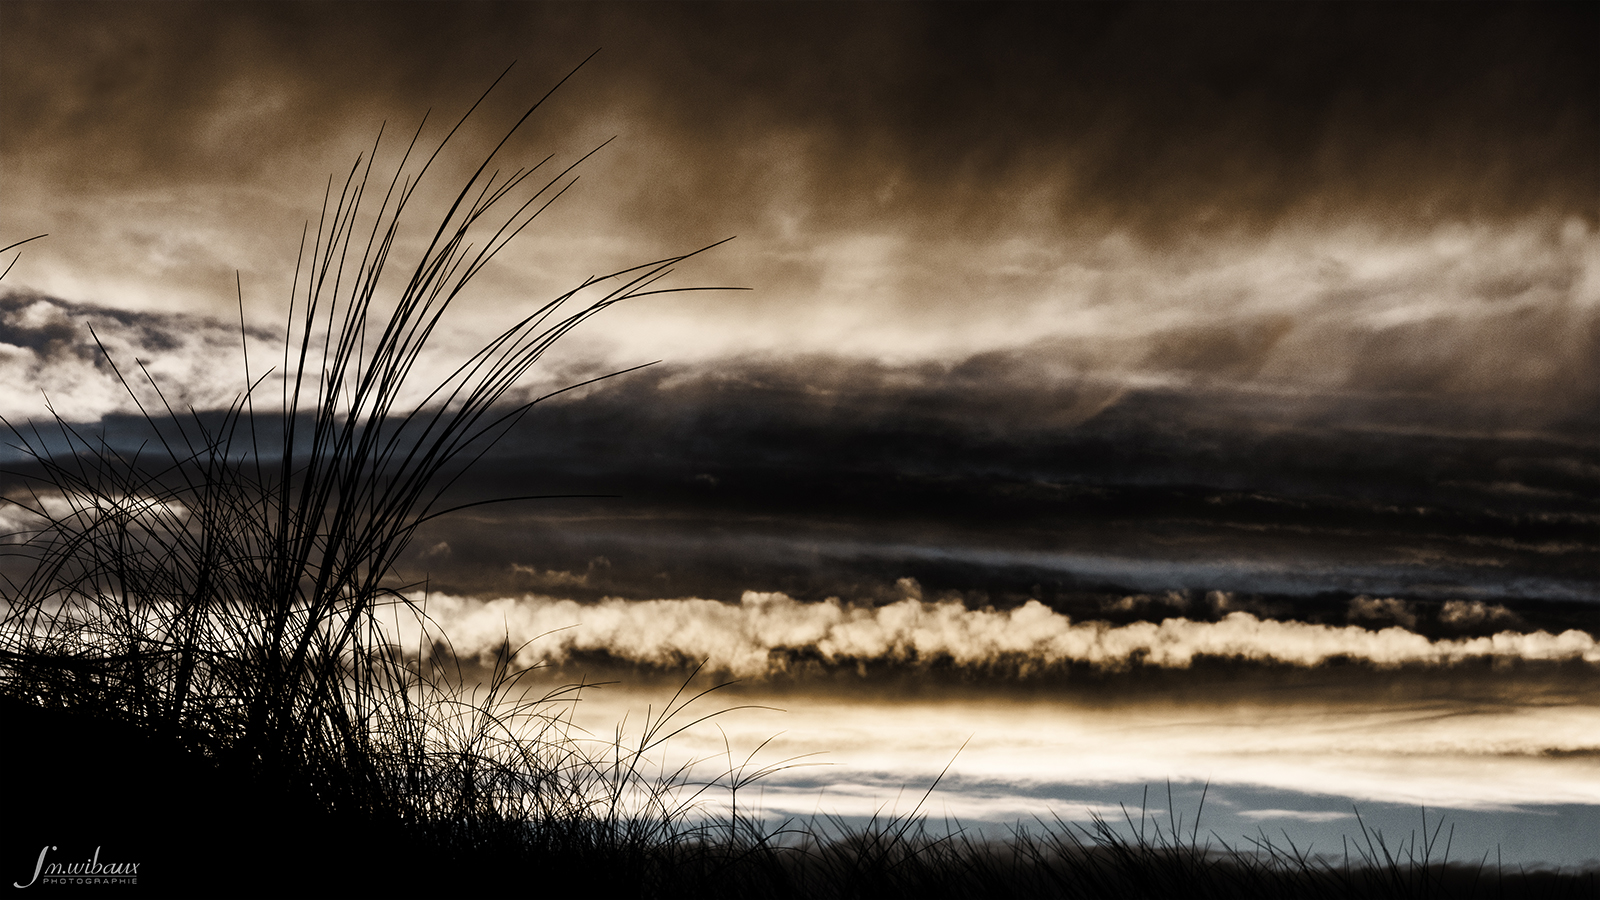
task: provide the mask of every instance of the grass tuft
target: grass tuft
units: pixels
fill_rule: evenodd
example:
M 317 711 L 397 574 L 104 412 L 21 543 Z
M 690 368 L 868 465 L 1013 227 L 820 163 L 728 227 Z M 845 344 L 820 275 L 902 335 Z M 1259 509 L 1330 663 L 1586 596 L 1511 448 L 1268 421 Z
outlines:
M 0 689 L 14 715 L 56 714 L 40 726 L 60 730 L 65 721 L 135 729 L 187 764 L 224 772 L 234 789 L 295 797 L 295 811 L 359 827 L 397 830 L 448 858 L 511 842 L 570 855 L 592 847 L 647 846 L 670 825 L 684 772 L 649 780 L 641 762 L 685 705 L 675 705 L 630 749 L 618 744 L 607 758 L 582 754 L 556 709 L 583 685 L 529 698 L 507 665 L 497 666 L 488 685 L 469 688 L 429 648 L 447 643 L 394 570 L 421 525 L 455 510 L 445 503 L 449 487 L 542 398 L 524 399 L 516 386 L 553 344 L 587 319 L 616 303 L 677 290 L 660 282 L 675 266 L 710 247 L 595 277 L 528 312 L 436 381 L 420 381 L 430 342 L 465 289 L 505 247 L 573 185 L 577 164 L 545 174 L 544 163 L 501 171 L 496 156 L 549 95 L 525 111 L 455 194 L 409 264 L 396 260 L 417 190 L 482 99 L 426 154 L 420 125 L 386 178 L 373 170 L 383 137 L 328 189 L 315 228 L 306 226 L 282 334 L 282 356 L 265 372 L 251 366 L 240 290 L 242 390 L 220 413 L 185 408 L 137 361 L 115 360 L 89 327 L 104 361 L 138 411 L 137 434 L 96 432 L 53 413 L 43 421 L 3 422 L 22 463 L 9 473 L 18 485 L 4 499 L 26 530 L 6 537 L 0 622 Z M 421 624 L 422 647 L 399 648 L 388 625 L 404 615 Z M 653 815 L 636 815 L 624 802 L 649 799 Z

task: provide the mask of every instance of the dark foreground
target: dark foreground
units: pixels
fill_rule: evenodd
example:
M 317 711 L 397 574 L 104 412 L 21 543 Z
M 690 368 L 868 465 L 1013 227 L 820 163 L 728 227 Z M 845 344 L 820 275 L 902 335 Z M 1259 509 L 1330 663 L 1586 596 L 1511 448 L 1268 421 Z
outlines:
M 1504 871 L 1493 862 L 1445 860 L 1441 834 L 1395 843 L 1375 834 L 1353 836 L 1348 859 L 1309 858 L 1292 846 L 1263 845 L 1226 847 L 1198 830 L 1131 837 L 1111 823 L 1021 830 L 1000 844 L 934 836 L 918 819 L 892 819 L 859 831 L 803 822 L 781 832 L 746 822 L 639 824 L 571 815 L 518 827 L 500 816 L 409 822 L 371 812 L 338 808 L 345 789 L 316 784 L 304 775 L 267 778 L 234 761 L 212 759 L 176 740 L 100 716 L 40 708 L 14 698 L 3 698 L 5 799 L 4 879 L 38 895 L 212 892 L 233 896 L 269 896 L 298 891 L 585 892 L 596 897 L 1293 897 L 1590 898 L 1600 890 L 1598 873 Z M 51 884 L 50 865 L 63 866 Z

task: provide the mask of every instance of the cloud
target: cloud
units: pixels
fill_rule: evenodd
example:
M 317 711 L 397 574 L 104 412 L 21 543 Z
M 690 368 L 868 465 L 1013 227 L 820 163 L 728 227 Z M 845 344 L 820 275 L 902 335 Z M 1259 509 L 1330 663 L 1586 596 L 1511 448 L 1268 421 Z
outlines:
M 1487 604 L 1481 601 L 1450 600 L 1444 603 L 1439 614 L 1440 621 L 1450 625 L 1461 627 L 1472 627 L 1488 625 L 1500 627 L 1514 626 L 1520 624 L 1519 617 L 1504 606 L 1497 604 Z
M 415 557 L 412 571 L 451 592 L 488 596 L 533 591 L 581 597 L 692 595 L 733 601 L 747 588 L 860 599 L 859 586 L 912 574 L 940 590 L 974 587 L 1048 598 L 1053 590 L 1087 588 L 1121 596 L 1177 590 L 1231 590 L 1227 608 L 1275 618 L 1281 611 L 1248 593 L 1311 594 L 1325 590 L 1413 599 L 1592 598 L 1596 589 L 1587 562 L 1599 483 L 1592 463 L 1593 411 L 1551 419 L 1564 403 L 1581 408 L 1583 369 L 1558 370 L 1567 387 L 1526 406 L 1503 397 L 1278 387 L 1198 371 L 1231 354 L 1221 336 L 1199 330 L 1168 354 L 1195 366 L 1187 374 L 1113 373 L 1125 344 L 1045 340 L 1021 347 L 898 364 L 826 354 L 742 357 L 654 367 L 542 404 L 457 487 L 465 501 L 514 494 L 614 494 L 615 500 L 559 500 L 559 521 L 545 518 L 551 504 L 485 508 L 442 522 L 427 544 L 448 541 L 453 553 Z M 212 318 L 117 310 L 16 291 L 0 295 L 0 344 L 9 388 L 0 410 L 12 422 L 43 415 L 46 395 L 68 419 L 99 421 L 108 440 L 130 451 L 151 435 L 89 334 L 90 322 L 150 409 L 159 403 L 132 364 L 145 359 L 175 408 L 222 406 L 244 388 L 237 327 Z M 569 357 L 535 373 L 523 397 L 607 371 Z M 415 372 L 424 385 L 464 339 L 452 331 Z M 276 360 L 271 333 L 250 331 L 254 373 Z M 579 579 L 597 555 L 613 562 L 604 582 Z M 512 562 L 573 577 L 558 583 L 518 573 Z M 257 395 L 258 409 L 280 386 L 270 378 Z
M 927 602 L 914 595 L 879 607 L 855 607 L 836 600 L 802 604 L 783 594 L 747 592 L 737 605 L 698 599 L 632 601 L 608 600 L 587 604 L 536 596 L 480 601 L 437 595 L 416 597 L 463 655 L 491 654 L 508 640 L 514 648 L 530 642 L 519 654 L 520 664 L 561 663 L 575 654 L 601 654 L 626 664 L 680 669 L 704 661 L 710 669 L 746 679 L 773 676 L 813 664 L 835 669 L 875 663 L 915 669 L 933 665 L 1025 676 L 1077 664 L 1115 672 L 1134 666 L 1187 669 L 1203 656 L 1309 668 L 1344 659 L 1379 666 L 1446 666 L 1474 659 L 1600 662 L 1600 643 L 1583 631 L 1517 633 L 1508 631 L 1485 637 L 1435 640 L 1395 626 L 1380 631 L 1266 619 L 1235 611 L 1215 623 L 1178 618 L 1116 626 L 1100 621 L 1075 622 L 1033 600 L 1011 610 L 970 609 L 957 602 Z M 397 634 L 404 646 L 417 646 L 417 634 Z
M 769 145 L 812 171 L 806 213 L 850 222 L 882 206 L 985 226 L 994 210 L 993 194 L 1048 177 L 1062 186 L 1061 205 L 1159 230 L 1270 219 L 1287 207 L 1379 205 L 1398 215 L 1480 213 L 1547 205 L 1581 209 L 1595 182 L 1594 60 L 1581 36 L 1592 32 L 1594 12 L 1567 6 L 1416 11 L 1327 7 L 1226 11 L 1149 7 L 921 6 L 717 9 L 690 5 L 586 4 L 574 7 L 414 4 L 378 9 L 282 4 L 194 10 L 22 2 L 8 11 L 6 152 L 35 147 L 83 184 L 105 176 L 146 180 L 180 171 L 248 177 L 260 165 L 312 151 L 327 133 L 476 94 L 507 61 L 518 58 L 517 87 L 546 86 L 595 46 L 606 50 L 578 85 L 593 115 L 636 126 L 657 160 L 634 187 L 640 198 L 626 212 L 652 231 L 684 219 L 686 197 L 722 211 L 772 173 Z M 688 171 L 686 183 L 661 182 L 662 159 Z M 558 107 L 557 130 L 575 115 Z
M 314 217 L 329 171 L 345 171 L 386 118 L 404 132 L 426 109 L 463 110 L 507 59 L 522 58 L 505 89 L 463 137 L 463 159 L 576 61 L 575 46 L 607 50 L 546 108 L 509 159 L 568 158 L 615 133 L 621 140 L 587 165 L 577 201 L 484 274 L 481 293 L 466 299 L 478 321 L 617 265 L 738 234 L 739 240 L 689 268 L 690 280 L 755 287 L 751 294 L 656 298 L 615 314 L 582 350 L 616 363 L 833 355 L 904 365 L 954 362 L 989 353 L 1032 353 L 1121 386 L 1222 381 L 1284 390 L 1484 396 L 1526 418 L 1595 406 L 1600 280 L 1593 198 L 1600 187 L 1594 56 L 1575 36 L 1593 32 L 1594 12 L 1566 6 L 1418 11 L 1321 7 L 1219 15 L 1171 7 L 938 6 L 720 9 L 648 5 L 327 7 L 286 4 L 195 9 L 11 3 L 6 34 L 3 151 L 9 213 L 54 237 L 30 247 L 10 280 L 43 293 L 126 308 L 231 312 L 233 270 L 242 268 L 247 295 L 285 296 L 301 221 Z M 438 180 L 448 184 L 461 160 L 448 153 Z
M 1416 807 L 1540 812 L 1540 804 L 1574 804 L 1591 809 L 1600 797 L 1600 777 L 1589 760 L 1541 752 L 1547 748 L 1592 749 L 1597 712 L 1585 673 L 1558 696 L 1542 692 L 1534 666 L 1479 668 L 1492 692 L 1462 691 L 1457 671 L 1386 673 L 1352 684 L 1350 666 L 1321 679 L 1279 671 L 1262 678 L 1208 680 L 1177 669 L 1161 688 L 1145 677 L 1126 692 L 1023 689 L 988 677 L 949 682 L 927 677 L 834 679 L 799 688 L 750 679 L 704 698 L 701 713 L 738 704 L 702 734 L 692 728 L 675 739 L 678 758 L 716 760 L 762 744 L 768 761 L 800 757 L 826 766 L 782 771 L 764 784 L 784 795 L 784 806 L 800 815 L 830 808 L 830 781 L 849 786 L 840 801 L 903 797 L 905 810 L 945 771 L 933 804 L 947 794 L 995 800 L 1003 821 L 1032 807 L 1048 820 L 1050 809 L 1069 816 L 1080 803 L 1125 801 L 1136 816 L 1142 786 L 1149 785 L 1151 805 L 1163 807 L 1162 782 L 1177 786 L 1186 824 L 1205 783 L 1211 787 L 1203 819 L 1214 827 L 1244 810 L 1348 811 L 1355 800 L 1369 825 L 1400 813 L 1413 823 Z M 625 717 L 631 724 L 672 694 L 678 684 L 633 676 L 614 686 L 589 691 L 572 712 L 581 726 L 605 736 Z M 530 676 L 553 686 L 572 675 L 551 671 Z M 1408 805 L 1411 810 L 1374 811 L 1372 802 Z M 1238 821 L 1242 833 L 1254 833 L 1261 820 Z M 1267 786 L 1268 791 L 1239 791 L 1241 785 Z
M 1358 596 L 1350 601 L 1348 608 L 1348 619 L 1352 622 L 1388 622 L 1406 629 L 1414 629 L 1418 620 L 1411 604 L 1394 598 L 1373 598 L 1365 596 Z M 1461 601 L 1448 601 L 1447 609 L 1451 603 L 1457 603 Z
M 15 423 L 47 417 L 51 408 L 66 421 L 95 421 L 113 413 L 137 413 L 134 397 L 119 379 L 118 373 L 152 405 L 161 402 L 146 392 L 146 373 L 160 385 L 174 409 L 212 409 L 229 404 L 245 387 L 238 327 L 185 315 L 117 310 L 16 291 L 0 293 L 0 380 L 7 385 L 6 396 L 0 400 L 0 414 Z M 152 412 L 164 413 L 158 405 Z
M 516 576 L 515 580 L 535 591 L 569 591 L 573 588 L 603 588 L 608 581 L 610 562 L 604 556 L 591 559 L 583 572 L 574 572 L 566 570 L 546 569 L 515 563 L 511 565 Z
M 128 310 L 105 305 L 67 300 L 28 291 L 0 287 L 0 376 L 9 389 L 0 401 L 0 414 L 16 423 L 49 417 L 51 409 L 68 422 L 93 422 L 117 415 L 151 415 L 159 420 L 172 413 L 211 412 L 228 409 L 246 391 L 248 373 L 258 384 L 253 394 L 258 411 L 278 405 L 284 389 L 285 340 L 281 331 L 221 319 L 178 312 Z M 459 342 L 444 353 L 429 351 L 420 356 L 398 404 L 418 403 L 478 347 L 464 350 Z M 521 396 L 538 395 L 568 385 L 590 373 L 535 372 L 524 383 Z M 307 376 L 318 377 L 319 335 L 314 333 L 308 349 Z M 249 369 L 242 343 L 249 340 Z M 307 387 L 304 403 L 310 403 L 312 389 Z
M 771 259 L 761 237 L 748 236 L 688 265 L 675 282 L 750 285 L 754 292 L 652 297 L 619 306 L 563 340 L 550 362 L 602 372 L 662 358 L 705 375 L 783 377 L 812 391 L 854 394 L 921 383 L 945 392 L 944 402 L 1009 409 L 1068 423 L 1093 416 L 1132 390 L 1250 392 L 1307 418 L 1348 418 L 1364 405 L 1403 404 L 1462 429 L 1540 430 L 1585 417 L 1600 404 L 1600 232 L 1576 219 L 1532 219 L 1475 226 L 1445 225 L 1401 233 L 1369 226 L 1334 229 L 1293 226 L 1259 240 L 1199 239 L 1181 255 L 1139 242 L 1065 242 L 1048 227 L 1017 231 L 989 246 L 942 239 L 914 241 L 890 228 L 880 240 L 848 240 L 827 233 L 807 235 L 800 265 Z M 589 271 L 548 271 L 541 253 L 511 253 L 487 273 L 435 340 L 442 358 L 464 359 L 534 296 L 555 296 Z M 158 365 L 220 369 L 210 380 L 238 380 L 218 361 L 185 359 L 233 345 L 219 307 L 216 321 L 155 312 L 119 314 L 145 357 Z M 50 281 L 56 288 L 93 292 L 100 304 L 82 307 L 32 291 L 14 295 L 106 317 L 134 302 L 117 287 L 89 284 L 98 263 L 91 261 Z M 46 371 L 53 360 L 32 360 L 29 380 L 72 378 Z M 279 318 L 255 299 L 248 305 L 251 321 Z M 282 280 L 293 270 L 292 246 L 275 265 Z M 215 284 L 212 299 L 233 303 L 232 285 Z M 246 279 L 247 293 L 259 298 L 265 277 Z M 213 336 L 200 346 L 195 328 Z
M 1256 809 L 1252 810 L 1242 810 L 1237 814 L 1250 820 L 1275 819 L 1287 819 L 1304 822 L 1328 822 L 1354 818 L 1352 813 L 1329 811 L 1274 809 Z

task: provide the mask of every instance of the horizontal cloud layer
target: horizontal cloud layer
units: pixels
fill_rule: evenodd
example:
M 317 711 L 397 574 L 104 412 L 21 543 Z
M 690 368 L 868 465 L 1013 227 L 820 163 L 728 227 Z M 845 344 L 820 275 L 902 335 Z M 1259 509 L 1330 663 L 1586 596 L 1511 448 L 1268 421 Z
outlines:
M 1380 666 L 1447 665 L 1473 659 L 1572 661 L 1600 664 L 1600 644 L 1585 631 L 1505 633 L 1482 637 L 1432 639 L 1396 626 L 1377 630 L 1265 619 L 1236 611 L 1213 623 L 1179 618 L 1114 626 L 1102 621 L 1076 622 L 1033 600 L 1011 610 L 970 609 L 957 602 L 928 602 L 912 597 L 879 607 L 854 607 L 835 600 L 805 604 L 779 593 L 747 592 L 737 605 L 701 599 L 609 600 L 588 604 L 544 597 L 505 598 L 485 602 L 439 595 L 426 598 L 426 610 L 462 655 L 491 654 L 509 642 L 521 664 L 560 663 L 580 654 L 603 655 L 619 662 L 654 667 L 683 667 L 704 661 L 710 669 L 749 679 L 787 673 L 802 659 L 833 668 L 882 663 L 915 667 L 937 664 L 1026 675 L 1073 664 L 1116 670 L 1138 665 L 1185 669 L 1203 656 L 1307 667 L 1346 659 Z M 413 624 L 396 636 L 415 647 L 420 635 Z
M 499 259 L 461 306 L 480 322 L 567 289 L 586 275 L 738 234 L 738 241 L 688 266 L 684 282 L 746 285 L 750 294 L 661 296 L 614 312 L 588 350 L 612 363 L 723 361 L 741 352 L 789 359 L 831 354 L 900 366 L 957 364 L 983 354 L 1031 354 L 1075 380 L 1103 374 L 1117 387 L 1242 381 L 1275 389 L 1488 396 L 1523 421 L 1596 406 L 1600 300 L 1596 86 L 1592 9 L 1552 4 L 1434 9 L 1305 7 L 1192 10 L 1178 6 L 939 5 L 717 8 L 627 5 L 271 9 L 233 4 L 192 9 L 11 3 L 1 53 L 7 210 L 19 233 L 53 235 L 26 247 L 7 283 L 123 309 L 208 311 L 232 321 L 238 272 L 249 309 L 288 295 L 302 223 L 315 218 L 329 171 L 346 171 L 385 120 L 405 130 L 428 108 L 463 110 L 509 59 L 523 61 L 438 165 L 441 189 L 591 46 L 606 51 L 539 111 L 525 143 L 508 146 L 503 161 L 571 160 L 613 134 L 620 140 L 584 164 L 584 184 Z M 448 128 L 437 115 L 422 147 Z
M 1600 390 L 1600 232 L 1580 220 L 1545 217 L 1467 227 L 1450 225 L 1399 232 L 1376 226 L 1296 226 L 1259 239 L 1199 237 L 1180 254 L 1114 234 L 1087 242 L 1031 226 L 990 244 L 896 235 L 817 236 L 781 261 L 748 236 L 695 263 L 680 284 L 703 280 L 751 286 L 753 293 L 666 296 L 624 305 L 566 339 L 558 357 L 599 372 L 664 357 L 690 372 L 786 368 L 819 395 L 880 390 L 952 394 L 1030 414 L 1064 425 L 1093 415 L 1131 390 L 1248 390 L 1308 414 L 1347 418 L 1343 405 L 1399 397 L 1470 428 L 1536 429 L 1595 408 Z M 0 298 L 0 357 L 8 382 L 32 399 L 44 391 L 79 419 L 131 408 L 98 354 L 85 324 L 93 324 L 120 366 L 142 358 L 162 382 L 202 409 L 224 405 L 244 383 L 236 310 L 213 318 L 125 310 L 132 303 L 116 289 L 54 284 L 99 294 L 96 306 L 17 290 Z M 549 298 L 574 286 L 518 257 L 469 295 L 439 342 L 441 377 L 476 348 L 470 334 L 492 335 L 532 298 Z M 281 358 L 283 341 L 257 332 L 251 358 L 259 363 Z M 279 318 L 278 305 L 253 300 L 246 311 L 255 325 Z M 579 376 L 546 368 L 534 376 L 558 381 Z M 18 400 L 9 412 L 37 410 L 38 399 Z M 292 254 L 278 268 L 293 270 Z

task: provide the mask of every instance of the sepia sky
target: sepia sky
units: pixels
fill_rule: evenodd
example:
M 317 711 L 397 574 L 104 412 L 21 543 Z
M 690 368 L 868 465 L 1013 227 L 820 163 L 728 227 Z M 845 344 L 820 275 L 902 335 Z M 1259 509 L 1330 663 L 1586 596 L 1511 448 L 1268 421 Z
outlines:
M 749 294 L 705 294 L 640 303 L 576 338 L 574 352 L 621 362 L 831 356 L 901 365 L 1021 352 L 1042 370 L 1136 385 L 1239 384 L 1306 395 L 1400 393 L 1488 405 L 1519 427 L 1544 427 L 1600 403 L 1599 169 L 1593 10 L 1565 4 L 1428 6 L 782 4 L 42 4 L 18 2 L 4 8 L 0 142 L 7 242 L 47 231 L 50 239 L 30 245 L 7 284 L 114 308 L 233 316 L 235 269 L 252 310 L 269 320 L 285 296 L 301 225 L 315 215 L 329 174 L 345 171 L 386 120 L 394 146 L 432 109 L 435 141 L 509 62 L 517 63 L 462 142 L 471 152 L 594 50 L 600 51 L 502 156 L 570 161 L 610 136 L 618 139 L 582 168 L 580 185 L 481 280 L 472 311 L 483 316 L 556 293 L 587 275 L 737 237 L 684 271 L 678 283 L 749 286 Z
M 239 296 L 254 347 L 279 341 L 303 229 L 383 130 L 374 171 L 392 172 L 415 129 L 430 150 L 513 61 L 429 175 L 398 259 L 528 105 L 572 75 L 494 158 L 499 167 L 581 163 L 576 184 L 482 272 L 436 339 L 436 365 L 453 365 L 523 312 L 598 274 L 732 240 L 680 265 L 670 283 L 748 289 L 659 295 L 614 307 L 565 338 L 531 379 L 530 392 L 659 359 L 659 365 L 541 405 L 457 487 L 466 500 L 509 492 L 615 495 L 472 511 L 424 533 L 403 562 L 473 651 L 589 620 L 549 645 L 548 660 L 666 669 L 696 659 L 753 679 L 945 659 L 955 684 L 991 678 L 1020 710 L 1028 671 L 1076 672 L 1115 696 L 1107 671 L 1213 655 L 1261 664 L 1227 689 L 1305 712 L 1260 758 L 1280 760 L 1279 781 L 1251 781 L 1259 757 L 1229 750 L 1238 704 L 1179 726 L 1148 772 L 1213 747 L 1221 779 L 1326 795 L 1359 783 L 1369 797 L 1510 812 L 1518 798 L 1472 794 L 1490 769 L 1525 787 L 1524 804 L 1565 804 L 1594 819 L 1594 694 L 1600 607 L 1600 15 L 1594 4 L 420 3 L 90 3 L 8 0 L 0 5 L 0 246 L 30 237 L 0 288 L 0 416 L 101 422 L 113 443 L 135 432 L 132 401 L 106 368 L 85 322 L 116 360 L 143 359 L 180 408 L 224 409 L 241 390 Z M 1274 685 L 1284 670 L 1344 672 L 1351 663 L 1429 681 L 1432 700 L 1409 707 L 1393 683 L 1292 701 Z M 1431 753 L 1394 750 L 1438 709 L 1437 747 L 1471 746 L 1449 788 L 1422 789 Z M 1062 742 L 1137 748 L 1147 704 L 1127 704 L 1099 738 L 1074 731 L 1082 709 L 1049 721 Z M 1037 710 L 990 729 L 969 777 L 1014 775 L 1052 756 L 994 763 Z M 1353 769 L 1312 752 L 1333 734 L 1372 736 Z M 889 780 L 917 767 L 903 760 L 863 764 Z M 1548 740 L 1507 744 L 1525 715 Z M 938 727 L 955 742 L 983 703 Z M 877 739 L 839 732 L 839 745 L 866 753 Z M 1204 781 L 1204 766 L 1168 775 Z
M 12 3 L 0 10 L 0 173 L 6 242 L 49 233 L 19 249 L 1 310 L 9 419 L 57 412 L 81 422 L 135 411 L 83 324 L 119 359 L 140 359 L 180 404 L 222 409 L 242 390 L 237 302 L 264 354 L 278 334 L 303 231 L 382 129 L 375 171 L 392 171 L 413 131 L 431 148 L 509 64 L 513 66 L 432 169 L 400 258 L 513 121 L 568 74 L 572 75 L 493 158 L 494 167 L 582 161 L 577 183 L 479 275 L 437 337 L 433 366 L 452 366 L 515 315 L 600 273 L 734 239 L 682 264 L 669 283 L 748 288 L 655 296 L 614 307 L 566 338 L 531 377 L 529 392 L 656 360 L 659 366 L 544 405 L 462 485 L 465 492 L 616 493 L 621 498 L 465 515 L 419 548 L 414 568 L 445 590 L 479 594 L 560 586 L 591 596 L 739 598 L 747 590 L 893 599 L 904 576 L 927 588 L 1070 605 L 1067 594 L 1219 590 L 1308 598 L 1327 591 L 1474 601 L 1599 601 L 1593 533 L 1600 514 L 1600 66 L 1591 46 L 1597 15 L 1586 5 L 351 4 Z
M 686 589 L 734 600 L 745 590 L 797 590 L 819 600 L 867 576 L 888 591 L 900 576 L 965 589 L 977 570 L 1136 591 L 1373 592 L 1592 601 L 1600 440 L 1600 64 L 1591 50 L 1597 15 L 1589 5 L 346 4 L 10 3 L 0 10 L 0 174 L 5 242 L 48 232 L 20 249 L 5 285 L 7 415 L 92 419 L 134 411 L 82 324 L 90 321 L 113 356 L 140 358 L 182 403 L 221 409 L 240 391 L 238 301 L 256 340 L 271 344 L 291 288 L 302 229 L 314 227 L 324 195 L 385 130 L 375 166 L 392 171 L 410 134 L 432 147 L 508 65 L 515 63 L 430 173 L 419 204 L 442 203 L 520 113 L 598 50 L 493 158 L 496 167 L 583 161 L 576 185 L 483 271 L 436 339 L 435 365 L 451 365 L 515 315 L 597 274 L 734 239 L 680 265 L 671 284 L 748 288 L 649 297 L 614 308 L 562 341 L 529 390 L 656 360 L 662 365 L 543 409 L 493 456 L 478 485 L 626 494 L 627 514 L 572 505 L 512 528 L 471 519 L 455 525 L 485 559 L 427 564 L 453 590 L 529 588 L 506 565 L 572 572 L 603 556 L 636 596 L 653 596 L 664 571 Z M 499 542 L 539 531 L 545 560 Z

